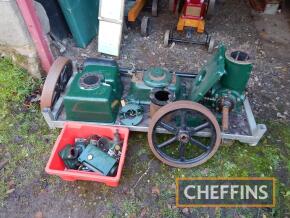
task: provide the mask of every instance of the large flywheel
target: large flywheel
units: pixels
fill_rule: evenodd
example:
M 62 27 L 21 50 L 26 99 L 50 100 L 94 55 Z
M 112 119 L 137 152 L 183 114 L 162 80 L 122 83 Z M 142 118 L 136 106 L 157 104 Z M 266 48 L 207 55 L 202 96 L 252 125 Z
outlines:
M 73 69 L 72 62 L 71 60 L 65 57 L 58 57 L 54 62 L 50 69 L 44 84 L 41 97 L 41 102 L 40 102 L 42 111 L 45 108 L 52 108 L 59 98 L 63 92 L 64 92 L 68 82 L 73 73 Z
M 149 145 L 152 151 L 157 158 L 166 164 L 174 167 L 185 168 L 190 168 L 202 164 L 211 158 L 217 150 L 221 141 L 221 131 L 218 123 L 215 117 L 210 110 L 200 104 L 189 101 L 176 101 L 163 107 L 156 112 L 151 121 L 148 132 L 148 139 Z M 165 129 L 168 134 L 163 134 Z

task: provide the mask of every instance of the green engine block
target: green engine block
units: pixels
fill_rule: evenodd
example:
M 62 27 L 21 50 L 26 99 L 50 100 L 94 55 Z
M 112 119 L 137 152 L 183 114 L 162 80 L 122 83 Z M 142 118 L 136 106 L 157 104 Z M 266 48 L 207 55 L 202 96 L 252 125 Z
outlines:
M 104 59 L 87 59 L 84 65 L 82 72 L 78 73 L 73 80 L 71 85 L 64 99 L 64 107 L 66 112 L 67 120 L 95 122 L 112 123 L 114 122 L 118 113 L 122 91 L 122 85 L 120 78 L 118 66 L 115 61 Z
M 180 78 L 171 73 L 165 69 L 157 67 L 153 67 L 149 68 L 143 73 L 138 74 L 138 73 L 134 75 L 131 82 L 130 87 L 129 93 L 127 99 L 128 101 L 137 103 L 146 104 L 150 104 L 150 94 L 153 89 L 166 89 L 175 95 L 175 98 L 179 98 L 178 97 L 180 93 Z

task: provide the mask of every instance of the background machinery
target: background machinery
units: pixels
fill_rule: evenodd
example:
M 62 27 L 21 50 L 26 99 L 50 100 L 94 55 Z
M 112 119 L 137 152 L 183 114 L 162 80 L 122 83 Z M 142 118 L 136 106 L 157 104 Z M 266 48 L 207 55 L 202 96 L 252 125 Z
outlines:
M 208 47 L 208 51 L 212 52 L 214 45 L 214 40 L 205 30 L 205 19 L 214 13 L 215 0 L 187 0 L 183 1 L 177 0 L 170 0 L 169 7 L 171 11 L 179 16 L 177 26 L 171 30 L 166 30 L 164 38 L 164 45 L 167 46 L 172 42 L 205 45 Z M 186 37 L 182 36 L 183 35 L 179 33 L 186 31 Z M 176 29 L 177 33 L 173 30 Z M 197 34 L 193 33 L 197 32 Z
M 132 23 L 136 23 L 137 20 L 138 22 L 138 17 L 141 11 L 148 3 L 148 1 L 146 0 L 129 0 L 127 1 L 126 2 L 126 9 L 128 17 L 127 20 L 129 24 Z M 149 34 L 149 17 L 145 16 L 143 16 L 141 20 L 141 35 L 144 36 L 148 36 Z M 158 14 L 158 4 L 159 0 L 152 0 L 151 2 L 151 6 L 152 16 L 156 17 Z

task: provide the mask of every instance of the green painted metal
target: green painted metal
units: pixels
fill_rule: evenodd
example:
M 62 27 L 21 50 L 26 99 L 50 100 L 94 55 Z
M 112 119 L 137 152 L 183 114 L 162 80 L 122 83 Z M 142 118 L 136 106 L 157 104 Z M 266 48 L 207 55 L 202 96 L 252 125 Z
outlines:
M 137 125 L 141 122 L 143 118 L 143 114 L 144 112 L 143 107 L 137 104 L 128 104 L 123 107 L 122 108 L 120 112 L 120 122 L 125 125 L 129 126 L 133 125 L 133 126 Z
M 211 59 L 201 70 L 197 76 L 193 81 L 191 87 L 185 84 L 181 84 L 181 78 L 170 73 L 166 70 L 161 68 L 149 68 L 144 74 L 139 72 L 134 74 L 130 82 L 130 87 L 125 100 L 129 103 L 137 105 L 142 104 L 151 104 L 150 95 L 153 89 L 162 89 L 169 91 L 175 95 L 175 100 L 179 100 L 184 99 L 199 102 L 210 108 L 216 108 L 218 111 L 228 99 L 232 106 L 232 110 L 240 109 L 245 98 L 245 90 L 252 68 L 252 64 L 250 63 L 246 54 L 231 52 L 226 50 L 225 46 L 220 46 Z M 122 114 L 128 114 L 123 112 L 119 113 L 120 101 L 123 94 L 123 88 L 117 63 L 114 61 L 98 59 L 91 59 L 84 62 L 82 73 L 77 73 L 64 99 L 64 106 L 66 114 L 68 120 L 108 123 L 114 123 L 118 114 L 122 117 Z M 129 121 L 131 125 L 137 125 L 142 119 L 141 113 L 140 115 Z M 242 56 L 236 55 L 242 54 Z
M 225 60 L 225 48 L 224 46 L 220 46 L 218 50 L 214 55 L 210 61 L 203 67 L 195 79 L 193 83 L 190 98 L 189 96 L 190 100 L 197 102 L 203 99 L 204 97 L 213 86 L 220 80 L 222 76 L 226 74 L 224 62 Z
M 144 75 L 143 80 L 146 85 L 150 87 L 157 88 L 167 87 L 170 83 L 172 79 L 172 74 L 168 71 L 165 69 L 157 67 L 149 67 L 144 73 Z
M 127 101 L 139 104 L 150 104 L 150 95 L 151 91 L 155 88 L 162 88 L 167 89 L 176 95 L 176 99 L 179 99 L 180 94 L 181 86 L 180 78 L 170 73 L 166 70 L 162 68 L 158 68 L 156 67 L 154 68 L 150 68 L 144 73 L 143 78 L 135 79 L 133 78 L 130 85 L 130 89 L 127 97 Z
M 221 99 L 227 99 L 231 101 L 234 110 L 239 110 L 240 109 L 245 98 L 244 92 L 248 82 L 251 72 L 252 68 L 252 64 L 249 60 L 249 56 L 245 52 L 237 51 L 226 51 L 226 48 L 224 46 L 220 46 L 218 50 L 214 55 L 210 61 L 204 66 L 198 75 L 195 79 L 192 86 L 191 94 L 189 99 L 197 102 L 203 100 L 206 94 L 208 98 L 203 103 L 209 107 L 213 107 L 219 110 L 219 103 Z
M 245 95 L 243 95 L 238 92 L 237 91 L 223 88 L 218 88 L 220 89 L 213 89 L 212 91 L 212 95 L 213 95 L 215 100 L 213 105 L 210 106 L 212 106 L 218 110 L 220 110 L 220 108 L 219 101 L 222 99 L 226 99 L 230 100 L 233 105 L 233 106 L 232 110 L 239 111 L 240 111 L 241 107 L 242 106 L 245 99 Z
M 78 47 L 85 48 L 96 35 L 98 31 L 98 24 L 99 26 L 98 18 L 99 4 L 99 0 L 58 0 L 59 3 L 67 22 L 74 39 Z
M 153 88 L 148 86 L 142 81 L 132 81 L 130 87 L 129 93 L 127 97 L 127 100 L 130 102 L 139 104 L 150 104 L 150 97 L 149 99 L 150 93 Z
M 67 120 L 95 122 L 114 123 L 119 110 L 120 100 L 122 93 L 122 87 L 118 67 L 112 64 L 108 64 L 107 62 L 98 62 L 85 65 L 83 71 L 77 74 L 73 80 L 71 85 L 67 93 L 64 98 L 64 107 L 66 112 Z
M 81 154 L 78 159 L 81 163 L 88 167 L 89 169 L 94 171 L 95 172 L 99 172 L 106 176 L 109 175 L 113 175 L 116 169 L 117 169 L 117 165 L 118 161 L 94 145 L 93 144 L 89 144 L 86 148 Z
M 225 64 L 225 68 L 227 72 L 227 74 L 222 77 L 221 83 L 224 88 L 238 92 L 241 96 L 244 92 L 251 74 L 252 68 L 253 68 L 252 63 L 247 59 L 249 58 L 246 53 L 245 53 L 241 51 L 235 51 L 233 52 L 229 51 L 226 53 Z M 240 55 L 240 57 L 237 56 Z
M 79 154 L 83 151 L 84 147 L 83 146 L 83 150 L 80 146 L 73 147 L 72 145 L 68 144 L 67 144 L 64 149 L 63 149 L 59 152 L 59 156 L 61 157 L 64 162 L 66 167 L 70 169 L 77 169 L 80 165 L 78 158 Z
M 119 69 L 117 64 L 116 62 L 112 60 L 102 59 L 93 59 L 93 61 L 92 62 L 89 58 L 87 63 L 84 64 L 83 72 L 97 72 L 103 75 L 104 77 L 105 83 L 110 85 L 111 86 L 114 93 L 117 97 L 117 98 L 121 98 L 123 89 L 122 83 L 120 77 Z

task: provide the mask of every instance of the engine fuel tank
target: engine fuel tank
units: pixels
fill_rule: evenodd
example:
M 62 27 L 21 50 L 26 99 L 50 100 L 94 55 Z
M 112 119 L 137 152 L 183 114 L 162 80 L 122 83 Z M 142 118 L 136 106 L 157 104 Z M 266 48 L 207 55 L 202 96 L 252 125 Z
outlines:
M 107 60 L 91 59 L 85 62 L 82 72 L 76 74 L 69 89 L 69 90 L 64 98 L 64 106 L 67 118 L 66 120 L 95 122 L 112 123 L 115 121 L 119 108 L 122 89 L 118 67 L 115 61 Z

